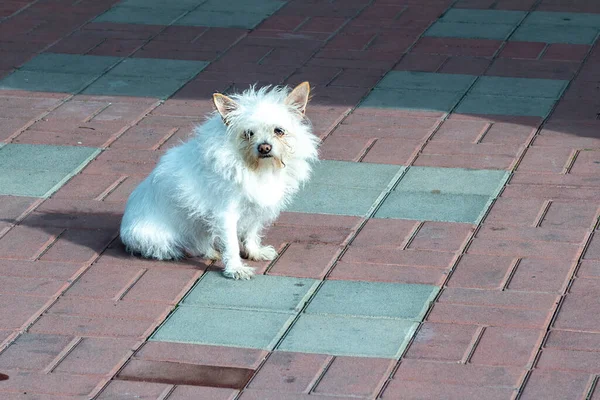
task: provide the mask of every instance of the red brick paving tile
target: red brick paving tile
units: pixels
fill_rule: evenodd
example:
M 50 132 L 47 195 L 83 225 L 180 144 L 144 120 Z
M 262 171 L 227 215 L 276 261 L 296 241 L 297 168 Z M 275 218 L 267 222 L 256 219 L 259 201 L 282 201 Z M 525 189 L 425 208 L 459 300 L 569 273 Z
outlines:
M 482 365 L 495 365 L 525 367 L 538 348 L 539 343 L 545 331 L 539 330 L 497 327 L 487 327 L 484 331 L 470 359 L 471 364 Z
M 496 400 L 504 400 L 512 398 L 515 392 L 513 388 L 491 387 L 467 386 L 448 384 L 440 385 L 436 383 L 409 381 L 394 379 L 390 383 L 385 390 L 382 397 L 384 399 L 396 399 L 400 398 L 408 400 L 438 399 L 451 400 L 477 399 Z
M 48 49 L 49 52 L 55 53 L 78 54 L 86 54 L 99 45 L 105 40 L 105 38 L 95 33 L 85 32 L 78 31 L 80 32 L 75 32 L 71 35 L 62 39 Z
M 577 187 L 579 188 L 564 187 L 553 185 L 529 185 L 511 184 L 506 187 L 501 195 L 504 197 L 514 199 L 544 199 L 553 198 L 557 200 L 596 200 L 600 195 L 600 190 L 597 188 Z
M 422 145 L 422 141 L 404 140 L 400 142 L 395 138 L 379 138 L 373 145 L 362 160 L 363 162 L 374 163 L 379 163 L 401 165 L 407 165 L 418 152 Z
M 548 292 L 561 293 L 568 282 L 570 278 L 569 273 L 573 263 L 552 260 L 524 259 L 519 262 L 507 288 L 514 290 L 537 292 Z
M 370 138 L 374 137 L 383 138 L 390 138 L 415 141 L 427 139 L 439 123 L 439 119 L 434 117 L 416 118 L 399 115 L 395 115 L 391 118 L 380 118 L 382 116 L 372 115 L 367 111 L 362 111 L 362 109 L 357 109 L 345 119 L 336 129 L 333 133 L 338 135 Z
M 600 152 L 596 151 L 587 150 L 583 150 L 578 153 L 576 160 L 569 172 L 576 175 L 581 174 L 598 174 L 600 171 Z
M 545 227 L 518 226 L 504 225 L 500 223 L 486 223 L 480 229 L 477 234 L 477 238 L 513 240 L 529 241 L 527 240 L 554 242 L 562 242 L 578 244 L 584 240 L 587 230 L 586 228 L 577 229 L 577 226 L 571 227 L 564 227 L 568 229 L 556 228 L 549 224 Z
M 169 400 L 194 400 L 199 399 L 222 400 L 234 400 L 239 391 L 233 389 L 219 388 L 177 385 L 168 397 Z
M 118 294 L 123 293 L 133 284 L 137 284 L 146 271 L 142 269 L 132 268 L 107 267 L 103 266 L 93 265 L 90 269 L 83 274 L 71 287 L 68 292 L 68 295 L 102 299 L 110 299 L 115 298 Z
M 524 400 L 544 399 L 553 400 L 571 399 L 584 397 L 590 377 L 588 374 L 562 371 L 552 371 L 534 370 L 527 382 L 524 390 L 520 398 Z
M 583 102 L 579 99 L 575 100 L 563 99 L 557 106 L 552 115 L 553 118 L 561 119 L 584 120 L 597 120 L 599 107 L 596 100 Z
M 437 154 L 476 156 L 483 156 L 496 155 L 511 159 L 515 159 L 521 148 L 519 145 L 511 144 L 484 143 L 480 144 L 453 142 L 447 142 L 438 141 L 428 143 L 423 150 L 423 154 Z
M 492 7 L 496 1 L 494 0 L 460 0 L 454 4 L 452 8 L 457 8 L 478 9 L 487 9 Z
M 330 135 L 325 140 L 319 150 L 319 157 L 322 159 L 349 161 L 353 161 L 358 162 L 363 155 L 372 143 L 373 139 L 351 137 L 336 135 Z
M 43 316 L 30 328 L 29 332 L 66 335 L 82 336 L 86 337 L 91 336 L 122 337 L 143 338 L 145 334 L 149 334 L 148 329 L 152 327 L 152 323 L 148 321 L 115 319 L 98 317 L 94 318 L 86 317 L 66 316 L 55 314 L 48 314 Z
M 148 25 L 128 24 L 105 22 L 91 22 L 82 27 L 82 31 L 98 31 L 104 34 L 114 34 L 116 37 L 134 39 L 149 38 L 165 28 L 164 26 L 158 25 Z
M 581 263 L 579 268 L 577 272 L 577 276 L 582 277 L 587 277 L 596 278 L 600 277 L 600 261 L 595 261 L 583 260 Z
M 594 351 L 579 351 L 555 349 L 545 349 L 541 352 L 541 356 L 536 364 L 536 368 L 542 369 L 566 371 L 580 371 L 598 374 L 600 370 L 600 352 Z
M 412 232 L 420 224 L 416 221 L 392 219 L 369 219 L 353 241 L 352 244 L 353 247 L 378 247 L 382 246 L 391 247 L 398 247 L 402 246 Z
M 517 172 L 511 177 L 510 182 L 511 184 L 520 185 L 529 185 L 542 184 L 567 187 L 600 187 L 600 177 L 585 175 L 579 175 L 566 174 L 568 175 L 558 174 L 530 173 L 521 173 Z
M 311 17 L 307 22 L 303 24 L 295 31 L 298 32 L 317 32 L 334 33 L 349 20 L 345 18 L 329 17 Z
M 184 26 L 168 26 L 156 36 L 152 39 L 158 41 L 166 41 L 187 42 L 191 42 L 198 39 L 203 34 L 207 32 L 210 29 L 206 27 Z
M 557 173 L 561 173 L 569 163 L 572 156 L 572 150 L 567 148 L 551 148 L 534 146 L 528 149 L 518 168 L 518 172 L 534 172 Z
M 560 330 L 551 330 L 544 346 L 547 349 L 561 349 L 587 351 L 596 351 L 600 350 L 600 333 L 566 331 Z
M 590 47 L 586 45 L 568 44 L 556 43 L 552 43 L 554 44 L 549 44 L 547 49 L 543 55 L 541 59 L 548 60 L 576 61 L 583 61 Z
M 121 178 L 117 175 L 105 175 L 79 174 L 74 177 L 65 185 L 58 190 L 53 196 L 53 198 L 70 199 L 84 199 L 91 200 L 97 198 L 106 191 L 109 187 L 117 182 Z
M 552 202 L 546 214 L 539 225 L 543 228 L 550 228 L 576 230 L 577 229 L 589 229 L 596 221 L 596 217 L 598 210 L 597 205 L 583 202 L 569 201 L 571 202 Z
M 527 257 L 562 260 L 565 261 L 570 261 L 575 258 L 579 250 L 579 246 L 575 244 L 556 242 L 523 241 L 500 239 L 488 239 L 476 238 L 469 246 L 468 253 L 473 254 L 498 255 L 502 256 Z
M 506 43 L 499 55 L 500 58 L 523 59 L 537 59 L 542 51 L 548 46 L 544 43 L 534 42 L 526 42 L 512 41 L 507 43 Z
M 381 53 L 375 50 L 371 51 L 344 50 L 332 49 L 330 50 L 322 50 L 309 60 L 306 65 L 313 66 L 347 68 L 354 68 L 365 69 L 370 68 L 382 73 L 392 68 L 395 63 L 400 59 L 401 55 L 393 53 Z
M 0 51 L 0 69 L 5 70 L 11 70 L 18 67 L 22 65 L 28 61 L 35 56 L 35 53 L 31 52 L 4 51 Z
M 6 140 L 12 137 L 23 130 L 24 127 L 28 125 L 31 121 L 31 119 L 25 118 L 0 118 L 0 140 Z
M 295 49 L 281 48 L 275 48 L 259 61 L 261 65 L 290 65 L 295 66 L 304 64 L 312 55 L 312 50 L 299 51 Z
M 331 244 L 339 246 L 345 243 L 353 231 L 349 229 L 343 229 L 331 227 L 318 228 L 314 227 L 298 226 L 275 226 L 267 230 L 264 242 L 272 245 L 279 249 L 283 244 L 292 242 L 316 244 Z
M 66 281 L 57 280 L 45 278 L 34 278 L 10 277 L 0 276 L 0 293 L 3 294 L 20 295 L 50 297 L 59 293 L 60 290 L 67 285 Z
M 47 306 L 48 299 L 43 297 L 25 296 L 15 297 L 17 296 L 2 296 L 3 307 L 0 310 L 0 329 L 7 330 L 12 330 L 19 329 L 35 315 Z
M 324 245 L 305 243 L 291 243 L 269 271 L 269 275 L 277 275 L 301 277 L 318 279 L 322 278 L 335 260 L 342 249 L 335 245 Z
M 537 124 L 525 125 L 517 122 L 513 123 L 494 122 L 479 143 L 485 144 L 489 143 L 502 144 L 523 145 L 529 142 L 537 130 Z
M 578 278 L 576 279 L 558 313 L 554 326 L 559 329 L 565 329 L 600 332 L 600 319 L 596 311 L 600 306 L 600 299 L 597 279 Z
M 60 372 L 76 374 L 94 374 L 103 375 L 107 374 L 132 353 L 131 349 L 135 346 L 136 341 L 131 339 L 95 338 L 83 338 L 56 367 L 52 372 Z
M 244 390 L 239 400 L 281 400 L 282 398 L 280 392 L 261 390 Z M 324 396 L 308 394 L 297 394 L 285 393 L 285 400 L 331 400 L 332 396 Z M 354 397 L 337 397 L 336 395 L 335 399 L 344 400 L 351 400 L 356 398 Z
M 97 398 L 99 400 L 113 400 L 121 398 L 132 399 L 154 400 L 166 395 L 172 390 L 172 385 L 144 382 L 125 381 L 113 380 L 109 384 L 101 393 Z
M 469 364 L 445 363 L 421 360 L 417 360 L 407 359 L 402 362 L 394 376 L 394 380 L 429 382 L 441 384 L 460 384 L 473 386 L 496 387 L 515 387 L 520 379 L 523 372 L 520 368 L 509 367 L 483 366 Z
M 133 177 L 128 177 L 123 181 L 113 190 L 108 195 L 104 200 L 106 202 L 114 202 L 122 204 L 125 204 L 130 195 L 133 191 L 142 181 L 146 177 L 135 176 L 131 176 Z
M 437 72 L 442 73 L 460 74 L 483 75 L 483 74 L 492 62 L 491 58 L 479 57 L 458 56 L 454 56 L 448 58 L 448 59 Z
M 40 255 L 43 250 L 55 240 L 57 236 L 61 234 L 62 229 L 58 228 L 48 228 L 40 229 L 35 227 L 25 226 L 15 226 L 5 235 L 0 240 L 0 253 L 3 258 L 14 259 L 26 259 L 33 260 Z
M 394 70 L 411 71 L 432 72 L 436 72 L 445 62 L 448 57 L 444 55 L 430 54 L 410 53 L 405 55 L 402 59 L 394 68 Z
M 56 261 L 80 263 L 89 262 L 98 256 L 101 252 L 116 236 L 116 232 L 112 231 L 73 229 L 67 229 L 52 245 L 42 256 L 39 260 L 48 261 Z
M 331 364 L 313 392 L 319 394 L 339 395 L 369 397 L 375 396 L 378 390 L 389 374 L 389 371 L 393 365 L 391 360 L 386 359 L 348 357 L 335 357 Z
M 461 257 L 448 283 L 449 287 L 475 288 L 478 289 L 497 289 L 501 288 L 505 279 L 507 279 L 514 260 L 512 257 L 503 257 L 483 255 L 466 254 Z
M 19 217 L 34 204 L 38 200 L 35 198 L 26 197 L 10 196 L 6 196 L 0 195 L 0 220 L 13 223 Z
M 418 267 L 447 268 L 454 257 L 453 253 L 413 250 L 406 250 L 387 248 L 366 247 L 368 248 L 351 246 L 347 252 L 342 257 L 342 261 L 356 263 L 375 264 L 400 265 Z
M 300 68 L 286 80 L 286 84 L 291 85 L 296 85 L 304 81 L 309 81 L 311 85 L 316 88 L 327 85 L 330 82 L 343 71 L 343 69 L 334 67 L 305 66 Z
M 289 226 L 310 227 L 314 228 L 319 227 L 327 227 L 340 229 L 344 229 L 350 231 L 354 230 L 362 220 L 360 217 L 346 216 L 336 215 L 316 214 L 289 212 L 282 212 L 279 217 L 274 223 L 275 226 Z
M 474 156 L 456 155 L 422 154 L 421 153 L 412 165 L 419 166 L 450 168 L 483 169 L 509 169 L 514 162 L 514 158 L 509 156 L 497 155 Z
M 68 316 L 91 317 L 97 317 L 121 319 L 130 319 L 152 321 L 165 314 L 171 309 L 165 305 L 147 302 L 121 301 L 85 298 L 73 296 L 67 294 L 59 299 L 47 312 L 53 314 Z
M 432 138 L 431 143 L 442 141 L 446 143 L 449 141 L 454 141 L 464 143 L 475 143 L 480 136 L 489 129 L 489 123 L 485 121 L 448 119 L 443 122 Z
M 169 304 L 177 302 L 183 290 L 199 277 L 198 271 L 181 269 L 182 270 L 176 270 L 151 269 L 146 272 L 124 296 L 124 300 L 132 300 L 154 302 Z
M 92 147 L 102 147 L 110 139 L 112 135 L 119 131 L 120 127 L 108 132 L 99 132 L 83 129 L 78 132 L 68 132 L 70 131 L 59 132 L 41 131 L 33 129 L 27 129 L 13 140 L 13 143 L 24 144 L 41 144 L 63 146 L 71 146 L 82 145 Z
M 486 75 L 495 76 L 527 78 L 557 79 L 568 80 L 572 78 L 577 70 L 579 65 L 577 62 L 536 60 L 498 58 L 492 64 L 490 68 L 486 71 Z
M 503 10 L 528 11 L 530 11 L 537 2 L 536 0 L 498 0 L 495 5 L 494 9 Z
M 450 304 L 438 303 L 433 308 L 427 320 L 433 322 L 459 324 L 474 324 L 494 326 L 501 326 L 523 328 L 536 328 L 540 329 L 545 327 L 550 316 L 549 311 L 543 310 L 533 310 L 495 307 L 479 307 L 475 305 Z
M 0 259 L 0 276 L 6 277 L 10 276 L 14 277 L 31 278 L 46 278 L 54 280 L 66 280 L 75 274 L 82 266 L 82 265 L 60 263 L 56 262 L 51 262 L 19 260 L 4 260 Z
M 383 74 L 377 72 L 373 72 L 368 70 L 350 69 L 346 69 L 331 82 L 331 86 L 359 87 L 363 87 L 370 88 L 374 86 L 381 78 Z
M 501 45 L 500 41 L 493 40 L 473 39 L 443 38 L 438 38 L 424 37 L 419 40 L 410 52 L 417 53 L 438 54 L 456 56 L 490 57 L 494 55 Z
M 277 15 L 277 14 L 268 18 L 261 23 L 255 30 L 272 30 L 290 32 L 294 31 L 298 26 L 305 22 L 309 20 L 309 18 L 298 15 Z
M 99 382 L 98 377 L 94 376 L 61 374 L 63 373 L 48 374 L 20 371 L 4 370 L 3 373 L 9 375 L 9 379 L 3 382 L 0 391 L 3 393 L 26 393 L 34 398 L 41 398 L 34 395 L 38 394 L 43 395 L 45 400 L 45 395 L 58 395 L 58 398 L 63 398 L 68 399 L 68 396 L 81 396 L 78 398 L 89 398 L 88 396 L 94 388 Z
M 477 327 L 472 325 L 442 324 L 438 323 L 424 322 L 414 338 L 404 358 L 409 359 L 448 361 L 460 362 L 470 352 L 471 343 L 477 331 Z
M 549 310 L 553 307 L 557 300 L 557 295 L 548 293 L 516 292 L 454 288 L 445 288 L 437 303 L 447 303 L 456 304 L 475 305 L 481 307 L 503 307 L 520 309 L 541 310 Z
M 279 392 L 304 393 L 308 392 L 314 383 L 328 363 L 331 356 L 314 354 L 309 354 L 285 352 L 274 352 L 261 367 L 248 386 L 249 389 L 275 390 Z
M 144 360 L 155 361 L 161 361 L 180 362 L 201 365 L 206 365 L 230 367 L 256 369 L 268 353 L 265 350 L 191 344 L 150 341 L 148 341 L 135 353 L 135 358 Z
M 185 117 L 190 118 L 190 121 L 183 124 L 175 124 L 174 126 L 187 129 L 191 128 L 195 125 L 194 121 L 201 122 L 200 117 L 214 110 L 214 105 L 212 101 L 208 99 L 213 93 L 222 91 L 227 88 L 222 82 L 214 81 L 205 81 L 197 79 L 190 82 L 200 83 L 204 85 L 204 89 L 207 99 L 194 100 L 178 99 L 169 99 L 153 110 L 147 118 L 158 116 Z M 167 120 L 167 125 L 170 120 Z M 157 125 L 161 124 L 158 121 Z M 149 121 L 154 119 L 148 119 Z M 171 121 L 177 121 L 174 119 Z
M 474 227 L 470 224 L 439 222 L 425 222 L 411 241 L 408 249 L 423 250 L 444 251 L 453 252 L 458 251 L 469 235 L 473 232 Z
M 74 337 L 58 335 L 46 335 L 26 333 L 21 335 L 5 350 L 0 355 L 0 367 L 4 370 L 8 369 L 31 370 L 42 370 L 51 364 L 53 361 L 73 339 Z
M 379 264 L 364 264 L 358 263 L 338 262 L 333 269 L 328 279 L 337 280 L 351 280 L 402 283 L 440 285 L 443 283 L 447 275 L 449 266 L 446 268 L 417 267 Z

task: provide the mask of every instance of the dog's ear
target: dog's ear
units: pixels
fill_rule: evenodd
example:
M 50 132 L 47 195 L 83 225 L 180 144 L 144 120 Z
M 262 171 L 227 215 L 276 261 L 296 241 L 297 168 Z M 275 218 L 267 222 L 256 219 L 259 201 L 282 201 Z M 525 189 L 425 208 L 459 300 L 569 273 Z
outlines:
M 294 88 L 285 100 L 285 104 L 290 105 L 297 107 L 300 112 L 305 113 L 306 108 L 309 98 L 310 91 L 310 87 L 309 82 L 305 81 Z
M 213 101 L 216 108 L 222 117 L 223 121 L 227 124 L 228 119 L 228 115 L 238 107 L 237 103 L 230 98 L 224 95 L 216 92 L 213 96 Z

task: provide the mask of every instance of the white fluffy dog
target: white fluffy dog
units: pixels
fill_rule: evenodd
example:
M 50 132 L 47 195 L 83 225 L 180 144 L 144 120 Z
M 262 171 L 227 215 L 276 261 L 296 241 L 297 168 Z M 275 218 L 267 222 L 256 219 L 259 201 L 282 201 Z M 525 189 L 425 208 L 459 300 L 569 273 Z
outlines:
M 307 81 L 290 91 L 287 87 L 262 88 L 257 90 L 252 87 L 241 94 L 229 96 L 214 93 L 213 100 L 217 110 L 205 123 L 197 127 L 191 140 L 171 149 L 163 156 L 154 170 L 132 193 L 127 203 L 120 230 L 120 237 L 129 252 L 156 259 L 178 259 L 186 254 L 214 259 L 222 259 L 225 266 L 224 275 L 236 279 L 250 279 L 255 270 L 242 262 L 242 255 L 253 260 L 273 260 L 278 252 L 271 246 L 261 246 L 261 231 L 278 216 L 282 208 L 310 175 L 312 162 L 317 160 L 318 138 L 312 134 L 311 126 L 304 114 L 311 89 Z

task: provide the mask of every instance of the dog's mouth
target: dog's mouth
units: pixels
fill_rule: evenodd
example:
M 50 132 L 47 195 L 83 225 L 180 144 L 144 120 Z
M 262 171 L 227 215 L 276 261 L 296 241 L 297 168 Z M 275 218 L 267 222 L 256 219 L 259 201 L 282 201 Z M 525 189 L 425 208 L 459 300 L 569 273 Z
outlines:
M 263 155 L 262 153 L 260 156 L 259 154 L 259 158 L 264 159 L 268 158 L 272 158 L 274 156 L 270 154 Z

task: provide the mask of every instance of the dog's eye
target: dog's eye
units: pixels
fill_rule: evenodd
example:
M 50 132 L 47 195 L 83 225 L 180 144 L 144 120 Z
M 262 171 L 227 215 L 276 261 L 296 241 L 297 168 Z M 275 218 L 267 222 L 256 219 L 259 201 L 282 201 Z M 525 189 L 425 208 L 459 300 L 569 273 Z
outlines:
M 245 139 L 246 138 L 248 139 L 254 136 L 254 132 L 250 130 L 248 130 L 244 132 Z
M 285 133 L 283 129 L 279 128 L 275 128 L 274 131 L 274 133 L 278 136 L 283 136 Z

